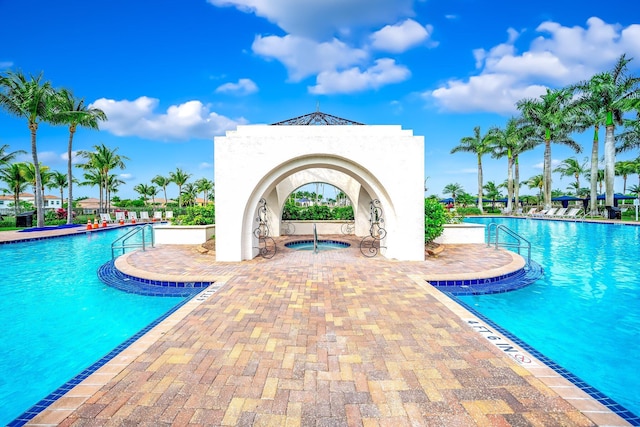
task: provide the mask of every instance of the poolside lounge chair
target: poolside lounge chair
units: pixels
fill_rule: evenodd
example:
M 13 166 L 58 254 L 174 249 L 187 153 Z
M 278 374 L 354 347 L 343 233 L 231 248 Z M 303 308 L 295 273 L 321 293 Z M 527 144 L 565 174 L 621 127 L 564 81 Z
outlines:
M 564 216 L 564 218 L 570 219 L 579 217 L 578 214 L 583 210 L 580 208 L 571 208 Z
M 109 213 L 101 213 L 100 216 L 100 220 L 101 222 L 114 223 L 114 221 Z
M 145 222 L 149 222 L 150 220 L 150 219 L 149 215 L 147 211 L 141 211 L 140 214 L 140 220 Z
M 542 209 L 542 210 L 535 212 L 530 216 L 537 217 L 542 217 L 546 215 L 549 210 L 550 209 Z
M 125 214 L 124 212 L 115 212 L 115 219 L 118 223 L 126 221 Z
M 540 216 L 548 218 L 554 216 L 558 209 L 559 208 L 552 208 L 548 210 L 542 215 Z
M 128 212 L 128 218 L 131 223 L 135 223 L 139 220 L 138 219 L 136 212 Z
M 537 207 L 532 207 L 534 208 L 530 208 L 530 210 L 526 213 L 523 215 L 528 216 L 533 216 L 537 211 Z
M 154 211 L 153 216 L 153 221 L 161 221 L 162 219 L 162 212 L 160 211 Z
M 568 209 L 569 208 L 559 208 L 551 215 L 550 216 L 554 217 L 559 218 L 563 217 L 566 213 Z
M 172 219 L 173 217 L 173 211 L 166 211 L 165 214 L 165 219 L 168 220 Z

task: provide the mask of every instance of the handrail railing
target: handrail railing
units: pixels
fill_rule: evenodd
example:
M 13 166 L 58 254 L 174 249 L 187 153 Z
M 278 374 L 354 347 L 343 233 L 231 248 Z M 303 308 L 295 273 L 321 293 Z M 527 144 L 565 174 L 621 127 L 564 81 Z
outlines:
M 318 251 L 318 241 L 316 224 L 314 222 L 313 226 L 314 242 L 314 253 L 317 253 Z
M 133 227 L 129 232 L 115 240 L 111 245 L 112 259 L 115 260 L 117 250 L 121 250 L 124 255 L 126 248 L 140 248 L 144 251 L 148 245 L 145 231 L 150 230 L 150 246 L 153 247 L 155 243 L 152 223 L 139 226 Z M 141 234 L 141 241 L 134 243 L 127 243 L 129 239 L 138 234 Z
M 498 247 L 510 249 L 516 249 L 519 255 L 522 248 L 527 250 L 526 262 L 528 268 L 530 264 L 531 260 L 531 243 L 525 238 L 502 224 L 490 223 L 487 228 L 487 247 L 492 245 L 497 249 Z M 500 231 L 512 237 L 515 241 L 500 240 Z M 495 234 L 495 240 L 492 240 L 492 230 Z

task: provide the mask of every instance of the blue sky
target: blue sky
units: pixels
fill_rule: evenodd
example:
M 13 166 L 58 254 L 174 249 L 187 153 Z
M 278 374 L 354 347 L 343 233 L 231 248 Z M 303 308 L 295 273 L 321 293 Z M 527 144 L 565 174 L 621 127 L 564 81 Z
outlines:
M 128 158 L 126 170 L 118 171 L 126 184 L 119 188 L 119 197 L 138 197 L 132 188 L 158 174 L 167 175 L 179 167 L 198 178 L 214 179 L 213 137 L 242 124 L 272 123 L 312 112 L 318 106 L 323 112 L 367 124 L 397 124 L 425 137 L 425 160 L 428 194 L 442 194 L 445 184 L 460 183 L 468 193 L 477 191 L 476 157 L 469 153 L 448 154 L 463 136 L 471 136 L 476 125 L 484 132 L 493 125 L 504 126 L 508 118 L 517 113 L 513 104 L 521 98 L 539 96 L 548 87 L 561 87 L 609 69 L 623 52 L 635 58 L 630 65 L 631 72 L 640 73 L 640 17 L 635 0 L 624 0 L 611 7 L 600 1 L 569 1 L 397 0 L 98 0 L 88 1 L 0 0 L 0 40 L 0 72 L 16 70 L 35 75 L 41 72 L 56 88 L 65 88 L 106 112 L 110 120 L 101 124 L 101 131 L 78 130 L 73 149 L 86 150 L 102 142 Z M 37 134 L 41 162 L 55 170 L 65 171 L 68 130 L 43 124 Z M 27 123 L 0 111 L 0 144 L 30 151 Z M 539 147 L 521 157 L 521 179 L 542 173 L 543 148 Z M 484 157 L 485 182 L 506 180 L 506 161 Z M 551 152 L 555 164 L 576 154 L 554 145 Z M 587 158 L 592 133 L 574 136 L 587 149 L 577 159 Z M 97 196 L 96 188 L 78 187 L 75 196 Z M 571 180 L 554 175 L 553 188 L 565 189 Z M 177 186 L 170 186 L 168 197 L 177 196 Z M 638 157 L 635 152 L 622 155 L 620 159 Z M 623 190 L 620 178 L 615 191 Z M 634 175 L 628 185 L 638 184 Z

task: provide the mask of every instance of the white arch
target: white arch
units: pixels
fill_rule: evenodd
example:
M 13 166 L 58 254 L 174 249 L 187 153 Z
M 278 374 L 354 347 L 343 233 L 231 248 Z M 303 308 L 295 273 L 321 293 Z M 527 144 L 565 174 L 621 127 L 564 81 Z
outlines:
M 406 260 L 424 260 L 424 199 L 423 190 L 424 168 L 424 140 L 397 126 L 275 126 L 253 125 L 239 127 L 214 141 L 216 195 L 216 256 L 219 261 L 238 261 L 252 258 L 257 252 L 252 232 L 256 225 L 256 208 L 263 197 L 271 211 L 270 221 L 275 225 L 279 222 L 284 196 L 278 193 L 278 185 L 289 186 L 298 172 L 319 170 L 336 171 L 329 173 L 329 180 L 337 181 L 345 176 L 358 184 L 348 191 L 360 219 L 367 214 L 370 199 L 379 199 L 384 210 L 387 233 L 386 256 Z M 368 228 L 368 223 L 355 232 L 362 236 Z

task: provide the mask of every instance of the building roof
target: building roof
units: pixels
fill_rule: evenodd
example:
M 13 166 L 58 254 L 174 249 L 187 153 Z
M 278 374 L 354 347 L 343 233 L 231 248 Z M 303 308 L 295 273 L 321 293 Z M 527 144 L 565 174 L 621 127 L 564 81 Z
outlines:
M 271 124 L 274 125 L 364 125 L 361 123 L 342 118 L 321 112 L 317 109 L 315 112 Z

